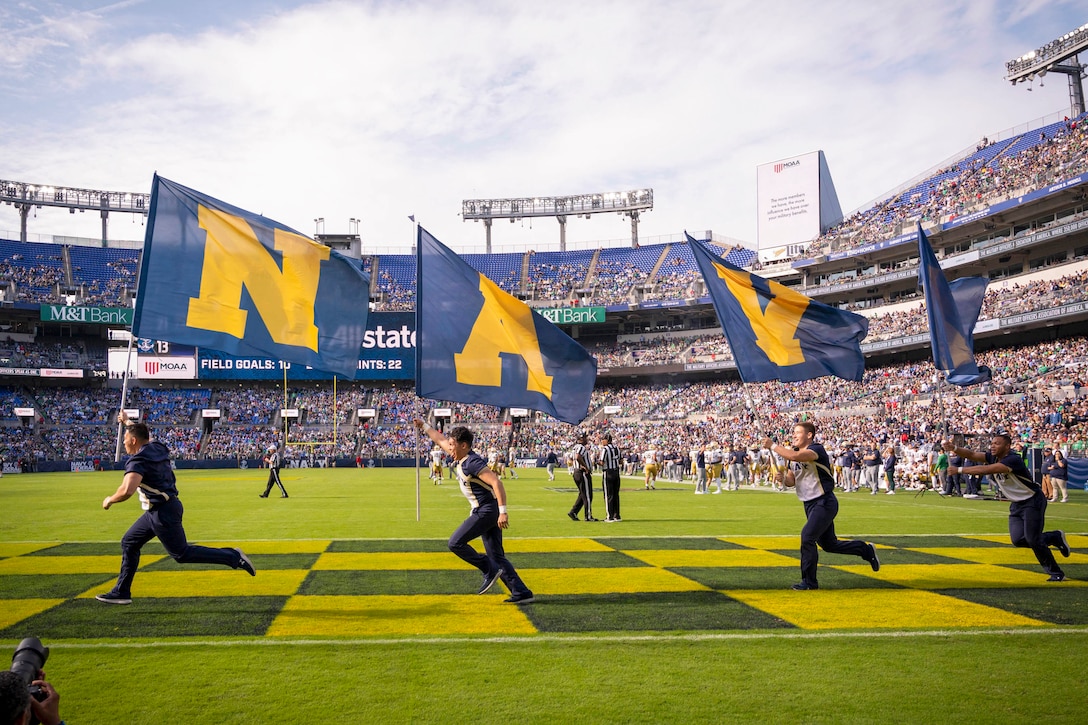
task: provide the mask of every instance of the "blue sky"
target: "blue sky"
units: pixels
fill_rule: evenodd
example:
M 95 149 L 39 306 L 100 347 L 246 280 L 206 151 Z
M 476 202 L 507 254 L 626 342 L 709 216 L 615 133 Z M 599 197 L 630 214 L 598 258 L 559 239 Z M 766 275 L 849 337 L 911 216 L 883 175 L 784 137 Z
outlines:
M 459 219 L 462 199 L 557 195 L 653 187 L 656 208 L 642 216 L 643 239 L 698 229 L 755 243 L 756 165 L 819 149 L 825 152 L 844 212 L 852 210 L 987 136 L 1069 108 L 1063 77 L 1029 91 L 1004 81 L 1004 63 L 1088 21 L 1084 5 L 1071 1 L 927 0 L 750 3 L 707 0 L 524 3 L 499 1 L 303 2 L 121 0 L 115 3 L 14 1 L 0 7 L 0 179 L 108 190 L 148 191 L 153 172 L 312 234 L 319 216 L 327 232 L 347 233 L 350 218 L 358 218 L 365 249 L 408 250 L 413 213 L 436 237 L 461 250 L 484 245 L 483 226 Z M 556 248 L 559 227 L 552 219 L 494 225 L 495 248 Z M 42 209 L 30 223 L 31 233 L 98 236 L 98 217 Z M 629 221 L 610 215 L 567 223 L 570 244 L 630 238 Z M 141 239 L 141 222 L 117 214 L 110 220 L 113 237 Z M 0 231 L 18 230 L 17 214 L 0 206 Z

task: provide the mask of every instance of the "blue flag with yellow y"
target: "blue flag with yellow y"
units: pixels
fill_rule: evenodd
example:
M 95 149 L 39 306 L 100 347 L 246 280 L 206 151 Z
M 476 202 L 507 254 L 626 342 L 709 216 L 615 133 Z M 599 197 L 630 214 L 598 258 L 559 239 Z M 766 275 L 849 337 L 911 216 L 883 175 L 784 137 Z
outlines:
M 990 381 L 992 374 L 988 367 L 977 365 L 974 358 L 973 331 L 982 307 L 988 280 L 981 277 L 961 278 L 949 283 L 920 224 L 918 224 L 919 264 L 919 280 L 923 287 L 935 367 L 944 372 L 949 383 L 964 386 Z
M 416 392 L 421 397 L 467 403 L 478 403 L 502 407 L 523 407 L 542 411 L 564 422 L 578 424 L 586 417 L 596 376 L 596 361 L 582 346 L 520 300 L 511 296 L 420 227 L 418 232 L 416 313 L 417 341 Z
M 245 211 L 155 175 L 134 316 L 133 333 L 139 336 L 214 349 L 241 356 L 266 356 L 355 378 L 369 307 L 369 277 L 357 263 L 275 221 Z
M 743 382 L 760 382 L 775 379 L 788 382 L 799 381 L 830 375 L 850 380 L 862 380 L 865 361 L 859 345 L 868 332 L 868 321 L 865 317 L 815 301 L 781 284 L 744 271 L 709 251 L 687 234 L 687 242 L 702 273 L 720 323 L 727 338 Z

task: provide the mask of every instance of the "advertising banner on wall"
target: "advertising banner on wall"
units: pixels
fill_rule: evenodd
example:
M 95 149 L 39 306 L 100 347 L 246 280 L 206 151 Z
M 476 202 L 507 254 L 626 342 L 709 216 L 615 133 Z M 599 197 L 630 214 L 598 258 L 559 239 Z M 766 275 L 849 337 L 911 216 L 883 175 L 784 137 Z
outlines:
M 354 380 L 398 380 L 415 379 L 415 313 L 405 312 L 385 313 L 375 312 L 368 315 L 368 324 L 360 351 L 360 359 Z M 269 358 L 235 356 L 212 350 L 200 349 L 197 358 L 199 378 L 203 380 L 283 380 L 285 373 L 288 380 L 331 380 L 332 375 L 328 372 Z
M 118 308 L 90 307 L 44 304 L 40 308 L 40 320 L 46 321 L 73 323 L 124 325 L 131 326 L 133 319 L 133 308 Z

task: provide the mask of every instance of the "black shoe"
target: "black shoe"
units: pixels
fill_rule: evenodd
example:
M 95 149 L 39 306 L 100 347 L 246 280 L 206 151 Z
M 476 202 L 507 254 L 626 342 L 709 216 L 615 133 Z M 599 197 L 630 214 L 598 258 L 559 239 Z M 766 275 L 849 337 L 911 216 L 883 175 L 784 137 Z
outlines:
M 262 498 L 268 498 L 268 494 L 260 494 L 259 497 Z
M 248 556 L 240 549 L 236 548 L 235 551 L 239 554 L 240 560 L 237 568 L 242 569 L 249 573 L 251 576 L 255 576 L 256 572 L 252 563 Z
M 595 522 L 599 521 L 598 519 L 591 517 L 584 519 L 588 522 Z
M 500 575 L 500 570 L 497 568 L 484 576 L 482 584 L 477 593 L 480 595 L 485 594 L 494 584 L 498 579 Z
M 1060 582 L 1065 581 L 1066 577 L 1064 573 L 1059 572 L 1051 574 L 1047 581 L 1050 582 Z M 128 603 L 126 602 L 118 602 L 121 603 Z M 102 597 L 97 597 L 100 599 Z
M 531 603 L 536 600 L 532 592 L 527 592 L 520 595 L 513 595 L 503 601 L 506 603 L 523 604 Z
M 880 563 L 875 545 L 871 543 L 868 543 L 870 554 L 867 560 L 870 564 L 873 571 L 878 572 L 880 568 Z
M 812 583 L 812 584 L 802 581 L 803 582 L 796 583 L 791 586 L 791 589 L 799 591 L 815 590 L 819 589 L 818 584 Z
M 1068 558 L 1070 555 L 1070 548 L 1064 531 L 1060 530 L 1057 532 L 1060 538 L 1060 542 L 1056 545 L 1062 556 Z
M 574 521 L 578 521 L 579 520 L 577 515 L 573 512 L 568 512 L 568 514 L 567 514 L 570 519 Z
M 102 594 L 96 595 L 95 599 L 101 602 L 118 605 L 128 605 L 132 602 L 131 598 L 124 597 L 112 591 Z
M 280 497 L 283 498 L 288 498 L 290 497 L 286 494 L 284 494 Z

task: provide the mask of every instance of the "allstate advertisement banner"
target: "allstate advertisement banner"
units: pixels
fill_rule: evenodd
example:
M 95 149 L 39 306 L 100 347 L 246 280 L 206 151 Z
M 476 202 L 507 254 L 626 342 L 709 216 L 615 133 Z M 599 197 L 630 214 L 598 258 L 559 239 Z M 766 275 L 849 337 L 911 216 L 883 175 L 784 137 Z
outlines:
M 406 380 L 415 378 L 415 351 L 416 347 L 415 314 L 410 312 L 375 312 L 370 314 L 360 351 L 356 380 Z M 329 372 L 270 358 L 237 356 L 213 350 L 200 349 L 197 357 L 198 377 L 203 380 L 241 379 L 252 380 L 283 380 L 285 373 L 288 380 L 330 380 L 333 376 Z

